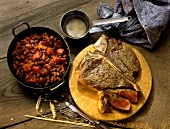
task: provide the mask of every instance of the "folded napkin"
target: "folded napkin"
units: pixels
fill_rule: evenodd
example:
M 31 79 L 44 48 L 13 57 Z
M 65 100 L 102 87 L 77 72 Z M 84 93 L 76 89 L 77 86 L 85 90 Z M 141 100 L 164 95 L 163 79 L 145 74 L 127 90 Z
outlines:
M 116 0 L 114 8 L 111 7 L 104 3 L 100 2 L 99 1 L 99 6 L 97 10 L 98 15 L 102 18 L 111 18 L 125 16 L 132 16 L 132 20 L 131 20 L 127 22 L 119 23 L 115 23 L 110 25 L 106 25 L 93 27 L 91 28 L 90 33 L 93 33 L 105 31 L 110 29 L 114 27 L 118 28 L 120 37 L 127 41 L 131 43 L 140 44 L 148 48 L 152 49 L 159 39 L 162 32 L 164 30 L 168 23 L 170 15 L 170 1 L 168 0 L 154 0 L 156 1 L 148 0 Z

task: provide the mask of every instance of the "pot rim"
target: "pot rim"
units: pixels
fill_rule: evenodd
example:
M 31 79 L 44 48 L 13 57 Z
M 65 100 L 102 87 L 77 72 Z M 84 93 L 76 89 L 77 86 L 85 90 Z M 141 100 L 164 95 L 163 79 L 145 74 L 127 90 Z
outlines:
M 87 14 L 84 12 L 80 10 L 70 10 L 65 13 L 64 14 L 61 19 L 60 22 L 60 27 L 63 33 L 68 37 L 72 39 L 80 39 L 84 37 L 89 33 L 91 26 L 91 22 Z M 65 29 L 66 28 L 65 23 L 66 21 L 69 17 L 70 16 L 72 15 L 77 15 L 83 18 L 83 21 L 86 25 L 86 34 L 85 32 L 82 36 L 78 37 L 75 37 L 71 36 L 68 34 L 67 33 Z

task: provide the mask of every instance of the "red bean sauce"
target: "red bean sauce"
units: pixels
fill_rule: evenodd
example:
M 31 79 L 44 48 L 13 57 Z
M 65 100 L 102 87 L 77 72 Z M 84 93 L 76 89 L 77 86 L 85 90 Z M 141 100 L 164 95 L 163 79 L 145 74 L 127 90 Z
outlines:
M 65 74 L 68 62 L 67 59 L 68 55 L 66 51 L 66 48 L 63 47 L 63 42 L 56 37 L 48 35 L 47 33 L 44 33 L 40 34 L 30 34 L 30 36 L 25 38 L 19 42 L 17 42 L 17 44 L 12 54 L 13 60 L 13 68 L 16 73 L 17 76 L 23 79 L 25 83 L 29 85 L 33 85 L 37 87 L 48 86 L 53 83 L 59 81 L 64 74 Z

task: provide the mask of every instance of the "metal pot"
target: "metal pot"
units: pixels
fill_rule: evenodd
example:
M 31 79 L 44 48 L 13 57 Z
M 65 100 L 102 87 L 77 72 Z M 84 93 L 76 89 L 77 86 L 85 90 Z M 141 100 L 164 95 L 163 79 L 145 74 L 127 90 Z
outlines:
M 82 38 L 87 35 L 92 27 L 106 25 L 115 23 L 128 21 L 132 19 L 131 16 L 125 17 L 121 17 L 105 19 L 97 20 L 90 21 L 89 17 L 83 12 L 79 10 L 73 10 L 66 12 L 61 19 L 60 26 L 64 34 L 68 37 L 74 39 L 78 39 Z
M 14 38 L 10 44 L 8 49 L 7 56 L 7 60 L 9 68 L 11 72 L 17 81 L 21 84 L 27 87 L 35 89 L 48 89 L 52 90 L 56 89 L 62 85 L 63 85 L 65 81 L 64 78 L 67 73 L 69 69 L 70 63 L 70 50 L 68 45 L 66 41 L 56 32 L 55 31 L 48 28 L 42 27 L 30 27 L 28 23 L 25 23 L 23 22 L 17 25 L 13 28 L 12 32 L 14 36 Z M 13 52 L 17 42 L 21 41 L 23 39 L 28 36 L 30 36 L 31 32 L 33 34 L 40 34 L 44 33 L 45 32 L 50 35 L 52 35 L 56 37 L 61 40 L 64 44 L 64 48 L 66 48 L 68 56 L 67 61 L 68 62 L 65 74 L 62 76 L 60 80 L 45 87 L 37 87 L 33 85 L 29 85 L 25 83 L 23 79 L 22 79 L 18 76 L 16 76 L 16 73 L 13 68 L 13 60 L 11 54 L 12 56 L 12 52 Z M 15 29 L 19 27 L 20 26 L 22 25 L 26 25 L 27 27 L 28 28 L 24 30 L 17 34 L 15 34 Z

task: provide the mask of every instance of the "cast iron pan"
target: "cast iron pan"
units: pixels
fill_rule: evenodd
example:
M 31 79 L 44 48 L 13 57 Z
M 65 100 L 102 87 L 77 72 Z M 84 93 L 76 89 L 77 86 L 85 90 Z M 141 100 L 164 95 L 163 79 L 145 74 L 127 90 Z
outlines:
M 12 32 L 14 36 L 14 38 L 10 44 L 8 49 L 7 56 L 7 60 L 9 68 L 11 72 L 17 81 L 21 84 L 27 87 L 35 89 L 48 89 L 52 90 L 56 89 L 60 86 L 65 82 L 65 80 L 64 78 L 67 73 L 69 69 L 70 63 L 70 51 L 69 47 L 67 43 L 58 33 L 51 29 L 43 27 L 30 27 L 28 23 L 25 23 L 23 22 L 17 25 L 13 28 Z M 63 48 L 66 48 L 68 56 L 67 61 L 68 62 L 65 74 L 62 76 L 60 80 L 56 82 L 49 85 L 50 86 L 38 87 L 34 85 L 29 85 L 24 82 L 24 80 L 17 76 L 16 77 L 16 73 L 13 69 L 13 62 L 12 62 L 13 60 L 11 54 L 12 56 L 12 52 L 13 52 L 17 42 L 21 41 L 23 39 L 28 36 L 30 36 L 31 32 L 33 34 L 40 34 L 44 33 L 45 32 L 50 35 L 52 35 L 56 37 L 63 42 L 64 45 Z M 27 27 L 28 28 L 22 31 L 16 35 L 15 33 L 15 29 L 20 26 L 22 25 L 26 25 Z

